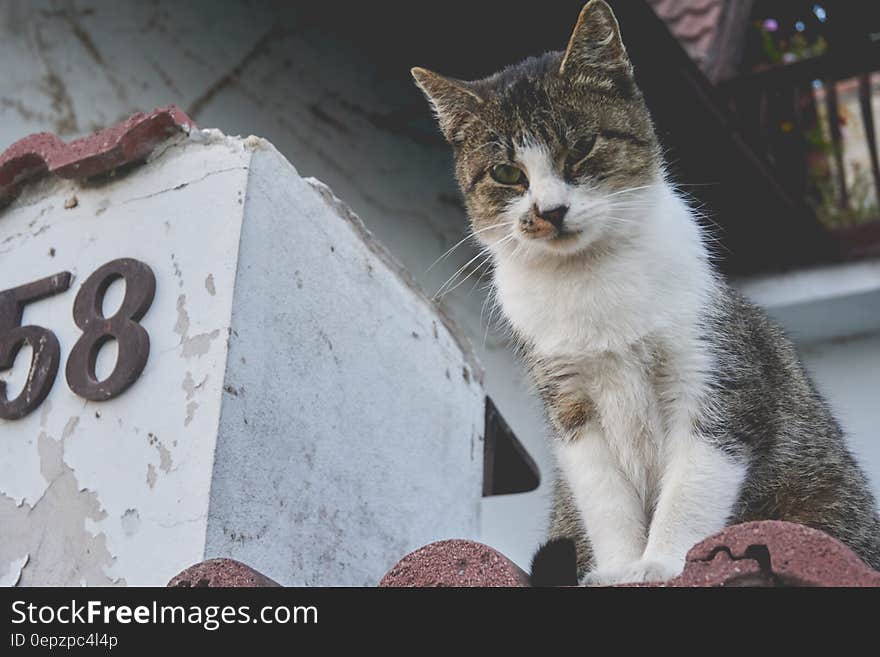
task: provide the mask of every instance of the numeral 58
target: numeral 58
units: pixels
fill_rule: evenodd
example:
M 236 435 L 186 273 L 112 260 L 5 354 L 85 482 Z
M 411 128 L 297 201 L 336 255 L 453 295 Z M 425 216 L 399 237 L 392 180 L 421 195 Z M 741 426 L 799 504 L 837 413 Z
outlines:
M 66 364 L 66 377 L 68 385 L 75 394 L 93 401 L 104 401 L 120 395 L 138 379 L 148 360 L 150 342 L 148 332 L 137 322 L 147 313 L 155 294 L 155 277 L 149 265 L 134 259 L 122 258 L 103 265 L 88 277 L 76 295 L 73 306 L 73 320 L 83 333 L 72 348 Z M 26 345 L 30 346 L 33 354 L 25 384 L 21 393 L 13 399 L 8 399 L 6 382 L 0 381 L 0 418 L 8 420 L 20 419 L 35 410 L 51 391 L 60 363 L 60 344 L 52 331 L 41 326 L 21 325 L 24 306 L 64 292 L 70 288 L 71 274 L 65 271 L 21 286 L 0 292 L 0 373 L 11 368 L 19 351 Z M 98 380 L 95 373 L 96 360 L 101 347 L 113 338 L 119 343 L 117 361 L 111 374 L 103 380 Z M 119 278 L 125 281 L 125 294 L 118 311 L 110 317 L 104 317 L 102 309 L 105 294 L 110 285 Z

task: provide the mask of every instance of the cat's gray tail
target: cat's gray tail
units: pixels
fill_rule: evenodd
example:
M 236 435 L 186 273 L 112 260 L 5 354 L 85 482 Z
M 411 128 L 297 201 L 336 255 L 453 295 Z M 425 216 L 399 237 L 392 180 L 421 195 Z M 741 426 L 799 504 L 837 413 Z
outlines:
M 576 586 L 578 582 L 577 573 L 577 555 L 574 541 L 567 538 L 559 538 L 550 540 L 541 546 L 533 556 L 531 566 L 530 585 L 535 587 Z

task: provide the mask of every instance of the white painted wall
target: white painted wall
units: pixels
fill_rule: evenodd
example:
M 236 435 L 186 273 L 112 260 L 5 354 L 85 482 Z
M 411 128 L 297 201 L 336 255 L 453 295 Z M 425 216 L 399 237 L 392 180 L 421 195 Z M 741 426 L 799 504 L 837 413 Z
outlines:
M 806 365 L 816 381 L 821 392 L 826 395 L 850 439 L 850 445 L 870 477 L 876 498 L 880 499 L 880 417 L 880 332 L 838 340 L 819 342 L 804 346 L 801 351 Z
M 167 150 L 165 156 L 132 174 L 98 186 L 48 180 L 30 187 L 10 206 L 0 211 L 0 289 L 12 288 L 66 270 L 74 275 L 70 290 L 24 307 L 23 323 L 54 331 L 61 347 L 61 364 L 48 397 L 30 414 L 18 420 L 0 420 L 0 572 L 18 578 L 6 565 L 27 555 L 20 579 L 22 585 L 158 585 L 202 557 L 215 444 L 219 420 L 242 212 L 239 201 L 247 186 L 250 152 L 239 142 L 200 144 L 186 140 Z M 64 369 L 69 353 L 83 332 L 73 322 L 72 307 L 80 286 L 97 267 L 123 256 L 147 263 L 156 277 L 156 297 L 140 323 L 151 338 L 148 364 L 131 388 L 111 400 L 95 403 L 79 397 L 68 387 Z M 0 377 L 22 383 L 30 365 L 28 353 L 20 352 L 11 371 Z M 102 348 L 100 357 L 112 357 L 112 348 Z M 20 384 L 9 392 L 11 398 L 21 391 Z
M 404 555 L 429 542 L 455 536 L 478 537 L 483 463 L 484 397 L 480 369 L 452 325 L 446 321 L 325 185 L 303 179 L 273 147 L 257 149 L 250 163 L 232 317 L 224 396 L 211 490 L 205 555 L 238 558 L 282 584 L 371 586 Z
M 480 366 L 452 322 L 442 315 L 344 204 L 323 183 L 305 180 L 267 141 L 226 137 L 216 131 L 200 131 L 163 144 L 153 160 L 102 183 L 47 180 L 27 187 L 13 204 L 0 210 L 0 291 L 65 271 L 73 273 L 72 289 L 24 307 L 23 324 L 45 327 L 58 336 L 62 365 L 46 400 L 24 418 L 0 421 L 0 583 L 31 585 L 162 585 L 188 565 L 212 556 L 236 557 L 283 584 L 372 585 L 403 555 L 427 543 L 453 536 L 478 538 L 483 465 L 485 396 Z M 151 340 L 148 364 L 131 387 L 109 401 L 89 402 L 68 386 L 63 365 L 81 334 L 70 311 L 82 282 L 101 265 L 121 257 L 138 259 L 154 271 L 157 291 L 141 324 Z M 0 380 L 9 383 L 8 398 L 18 397 L 30 366 L 30 350 L 22 350 Z M 114 350 L 107 344 L 98 356 L 112 372 Z M 105 318 L 119 304 L 106 299 Z

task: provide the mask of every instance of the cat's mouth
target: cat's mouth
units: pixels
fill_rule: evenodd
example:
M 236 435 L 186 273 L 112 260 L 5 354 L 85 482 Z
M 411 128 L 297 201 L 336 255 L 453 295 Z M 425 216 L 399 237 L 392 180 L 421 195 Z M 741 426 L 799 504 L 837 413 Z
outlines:
M 537 240 L 553 243 L 561 243 L 568 242 L 578 237 L 583 230 L 564 227 L 558 228 L 549 222 L 540 220 L 530 222 L 528 225 L 522 225 L 520 229 L 522 236 L 528 239 Z

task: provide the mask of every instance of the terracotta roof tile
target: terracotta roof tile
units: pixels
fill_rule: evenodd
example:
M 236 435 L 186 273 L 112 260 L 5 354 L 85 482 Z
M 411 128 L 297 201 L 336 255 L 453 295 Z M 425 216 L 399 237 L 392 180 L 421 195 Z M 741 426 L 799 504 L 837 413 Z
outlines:
M 732 526 L 700 542 L 689 551 L 683 573 L 671 581 L 630 585 L 641 587 L 722 587 L 761 586 L 880 587 L 880 573 L 867 566 L 845 545 L 823 532 L 797 524 L 779 521 L 761 521 Z M 521 569 L 499 552 L 483 544 L 466 540 L 447 540 L 432 543 L 405 556 L 379 582 L 380 587 L 528 587 L 528 576 Z M 238 562 L 228 559 L 213 559 L 190 567 L 169 582 L 169 586 L 278 586 L 274 581 Z
M 278 583 L 240 562 L 230 559 L 218 558 L 204 561 L 189 567 L 170 580 L 167 587 L 208 587 L 213 588 L 236 587 L 245 588 L 278 587 Z
M 146 113 L 138 113 L 121 123 L 90 136 L 66 143 L 52 133 L 40 133 L 28 136 L 14 143 L 0 155 L 0 204 L 10 199 L 24 182 L 49 173 L 68 179 L 79 179 L 92 177 L 146 157 L 160 143 L 176 132 L 194 127 L 195 123 L 182 111 L 175 106 L 169 106 Z
M 691 57 L 703 67 L 708 63 L 712 46 L 722 19 L 726 0 L 648 0 L 657 14 L 663 19 L 672 33 L 679 41 Z
M 518 587 L 528 586 L 528 576 L 521 569 L 499 552 L 483 544 L 465 540 L 448 540 L 429 544 L 407 555 L 388 572 L 379 583 L 380 587 Z
M 869 568 L 848 548 L 826 533 L 797 524 L 778 521 L 761 521 L 732 526 L 694 546 L 688 553 L 684 573 L 668 582 L 641 584 L 635 586 L 702 587 L 745 586 L 816 586 L 827 587 L 880 586 L 880 573 Z M 510 575 L 512 564 L 499 553 L 484 545 L 463 541 L 448 541 L 432 544 L 407 556 L 384 577 L 380 586 L 399 586 L 397 570 L 406 566 L 406 585 L 425 586 L 498 586 L 500 581 L 511 580 L 513 587 L 526 585 L 521 578 Z M 469 584 L 464 584 L 457 569 L 460 560 L 466 553 L 467 559 L 461 567 L 467 571 L 471 563 L 493 564 L 497 566 L 476 571 L 468 578 Z M 486 572 L 485 580 L 480 578 L 479 572 Z

